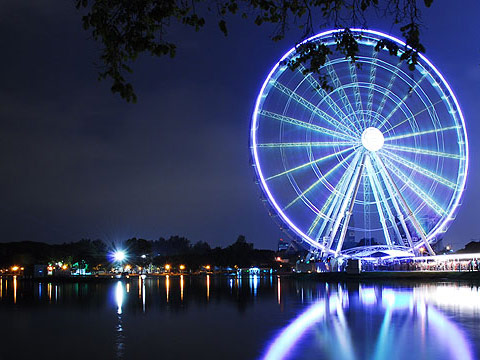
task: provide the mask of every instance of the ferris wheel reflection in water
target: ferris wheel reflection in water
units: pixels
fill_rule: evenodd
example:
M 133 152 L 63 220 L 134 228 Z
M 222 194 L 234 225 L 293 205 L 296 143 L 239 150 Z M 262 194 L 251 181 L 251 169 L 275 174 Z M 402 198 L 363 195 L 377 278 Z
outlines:
M 467 289 L 450 285 L 432 288 L 427 286 L 410 289 L 397 289 L 385 287 L 371 287 L 359 285 L 358 291 L 350 292 L 343 289 L 340 284 L 336 290 L 330 292 L 326 283 L 327 295 L 314 303 L 305 311 L 298 316 L 273 339 L 265 353 L 263 360 L 297 359 L 312 358 L 312 354 L 321 359 L 371 359 L 375 360 L 386 359 L 459 359 L 466 360 L 475 359 L 466 336 L 463 331 L 443 314 L 442 310 L 452 311 L 478 311 L 478 293 L 474 294 Z M 458 289 L 463 302 L 449 301 Z M 450 296 L 443 301 L 441 296 L 446 290 Z

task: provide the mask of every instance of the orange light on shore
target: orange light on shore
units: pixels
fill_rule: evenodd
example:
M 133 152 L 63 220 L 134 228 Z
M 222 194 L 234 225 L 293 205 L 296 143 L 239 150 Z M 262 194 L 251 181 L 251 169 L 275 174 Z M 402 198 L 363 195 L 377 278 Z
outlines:
M 184 270 L 185 269 L 185 265 L 180 265 L 179 269 L 180 267 L 180 270 Z
M 67 270 L 68 269 L 68 265 L 66 264 L 65 263 L 62 267 L 63 270 Z
M 12 269 L 12 271 L 16 271 L 20 269 L 19 268 L 18 266 L 14 266 L 10 269 Z
M 168 264 L 165 265 L 165 270 L 168 270 L 166 271 L 170 270 L 171 266 Z
M 206 265 L 205 268 L 206 270 L 210 270 L 211 269 L 210 265 Z

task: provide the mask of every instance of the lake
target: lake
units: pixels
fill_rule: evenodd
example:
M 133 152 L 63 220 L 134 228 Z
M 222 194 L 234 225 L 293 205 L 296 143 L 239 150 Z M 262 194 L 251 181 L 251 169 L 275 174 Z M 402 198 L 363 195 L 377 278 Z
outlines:
M 197 276 L 184 275 L 91 282 L 41 282 L 3 277 L 0 282 L 0 359 L 257 359 L 413 359 L 480 359 L 480 293 L 478 285 L 463 283 L 414 283 L 410 282 L 342 283 L 327 283 L 289 277 L 269 276 L 233 277 L 209 275 Z

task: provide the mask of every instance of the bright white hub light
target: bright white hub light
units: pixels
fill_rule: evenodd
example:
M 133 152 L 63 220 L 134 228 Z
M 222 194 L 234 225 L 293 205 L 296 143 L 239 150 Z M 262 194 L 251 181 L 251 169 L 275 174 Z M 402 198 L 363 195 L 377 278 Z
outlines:
M 384 137 L 380 130 L 374 127 L 369 127 L 363 131 L 361 138 L 362 142 L 362 144 L 367 150 L 372 151 L 376 151 L 380 150 L 383 146 L 384 142 Z

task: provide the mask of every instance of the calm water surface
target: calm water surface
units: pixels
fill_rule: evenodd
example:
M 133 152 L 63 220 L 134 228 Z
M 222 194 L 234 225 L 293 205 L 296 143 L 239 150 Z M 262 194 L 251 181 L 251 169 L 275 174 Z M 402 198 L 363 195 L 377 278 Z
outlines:
M 280 277 L 169 276 L 142 280 L 135 278 L 119 281 L 95 283 L 52 283 L 2 278 L 0 282 L 0 359 L 233 359 L 439 359 L 480 359 L 480 291 L 478 285 L 447 283 L 327 283 Z

